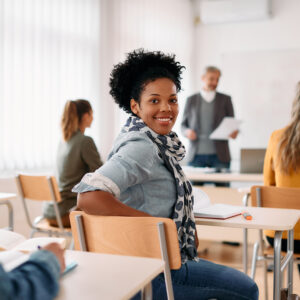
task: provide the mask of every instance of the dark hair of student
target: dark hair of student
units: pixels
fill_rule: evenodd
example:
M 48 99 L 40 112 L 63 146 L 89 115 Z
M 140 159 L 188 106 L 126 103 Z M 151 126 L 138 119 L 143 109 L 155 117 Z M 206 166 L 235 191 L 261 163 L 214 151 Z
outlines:
M 61 121 L 61 126 L 64 140 L 67 141 L 72 137 L 74 133 L 78 131 L 80 123 L 82 118 L 85 113 L 90 113 L 92 110 L 92 108 L 89 102 L 89 101 L 83 99 L 79 99 L 77 100 L 69 100 L 65 105 Z
M 185 67 L 181 66 L 179 62 L 175 61 L 175 55 L 168 55 L 158 51 L 147 52 L 143 49 L 139 49 L 129 53 L 128 53 L 125 61 L 114 66 L 110 76 L 110 93 L 119 106 L 128 113 L 133 114 L 130 107 L 130 100 L 133 99 L 138 103 L 140 100 L 140 96 L 146 84 L 159 78 L 167 78 L 173 81 L 176 86 L 178 93 L 181 89 L 181 75 L 182 71 Z
M 296 94 L 293 102 L 292 109 L 292 114 L 290 123 L 284 132 L 281 139 L 279 143 L 279 147 L 278 147 L 281 159 L 280 160 L 280 168 L 284 173 L 289 174 L 293 171 L 296 172 L 300 170 L 300 82 L 298 82 L 296 88 Z

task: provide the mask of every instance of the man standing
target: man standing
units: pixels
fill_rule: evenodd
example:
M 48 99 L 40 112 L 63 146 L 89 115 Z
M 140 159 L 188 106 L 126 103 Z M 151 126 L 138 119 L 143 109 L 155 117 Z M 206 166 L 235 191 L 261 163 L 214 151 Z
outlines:
M 213 66 L 207 66 L 202 77 L 203 85 L 200 92 L 189 97 L 186 102 L 181 127 L 183 134 L 189 139 L 190 143 L 188 158 L 188 163 L 190 166 L 201 167 L 209 167 L 216 168 L 218 172 L 222 169 L 230 169 L 230 154 L 227 140 L 213 140 L 209 139 L 209 136 L 219 125 L 225 116 L 234 117 L 234 112 L 230 96 L 216 92 L 221 72 L 219 69 Z M 235 139 L 239 131 L 235 131 L 230 134 L 231 138 Z

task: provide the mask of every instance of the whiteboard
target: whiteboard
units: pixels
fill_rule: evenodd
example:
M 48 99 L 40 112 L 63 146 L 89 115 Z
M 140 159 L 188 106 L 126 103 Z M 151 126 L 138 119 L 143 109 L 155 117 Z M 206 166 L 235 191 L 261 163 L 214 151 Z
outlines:
M 220 87 L 225 93 L 231 95 L 235 112 L 235 116 L 242 121 L 240 134 L 236 140 L 230 142 L 230 147 L 234 165 L 239 162 L 240 152 L 240 148 L 266 148 L 272 131 L 284 127 L 290 120 L 291 108 L 295 93 L 295 88 L 298 81 L 300 81 L 300 50 L 295 50 L 280 50 L 225 53 L 221 58 L 222 61 L 221 66 L 223 76 L 221 77 Z

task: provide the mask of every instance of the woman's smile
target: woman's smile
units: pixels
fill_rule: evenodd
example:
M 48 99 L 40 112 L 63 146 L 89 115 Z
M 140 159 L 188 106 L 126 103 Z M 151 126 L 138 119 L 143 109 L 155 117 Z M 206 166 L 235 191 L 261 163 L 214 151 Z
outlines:
M 151 128 L 155 132 L 161 135 L 165 135 L 169 133 L 172 129 L 174 125 L 178 115 L 178 106 L 177 93 L 176 86 L 173 81 L 167 78 L 159 78 L 146 84 L 142 92 L 140 97 L 140 101 L 138 102 L 133 99 L 131 101 L 131 108 L 134 114 L 135 114 L 143 120 L 147 126 Z

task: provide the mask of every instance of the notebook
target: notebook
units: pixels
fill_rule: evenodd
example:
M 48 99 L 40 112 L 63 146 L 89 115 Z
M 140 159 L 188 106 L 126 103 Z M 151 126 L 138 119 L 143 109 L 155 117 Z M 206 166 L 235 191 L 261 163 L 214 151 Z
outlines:
M 16 232 L 0 229 L 0 251 L 9 250 L 22 251 L 20 252 L 28 253 L 37 250 L 38 246 L 42 247 L 50 243 L 55 242 L 59 244 L 62 248 L 65 248 L 66 244 L 66 240 L 65 238 L 53 237 L 38 237 L 34 238 L 26 239 L 26 237 Z
M 255 173 L 259 174 L 263 173 L 263 170 L 264 160 L 266 149 L 264 148 L 245 148 L 240 150 L 240 173 Z
M 195 217 L 209 218 L 220 219 L 225 219 L 238 215 L 240 215 L 242 211 L 242 208 L 238 206 L 231 205 L 225 204 L 211 204 L 210 200 L 208 196 L 205 192 L 200 189 L 193 189 L 194 199 L 194 206 L 193 208 Z
M 10 271 L 18 266 L 28 260 L 30 253 L 38 250 L 38 246 L 43 247 L 50 243 L 54 242 L 59 244 L 62 248 L 66 247 L 66 238 L 50 237 L 39 237 L 27 239 L 22 235 L 18 233 L 6 230 L 0 229 L 0 263 L 3 267 L 5 271 Z M 62 274 L 62 276 L 74 269 L 77 265 L 77 263 L 73 261 L 69 262 L 66 259 L 66 268 Z

